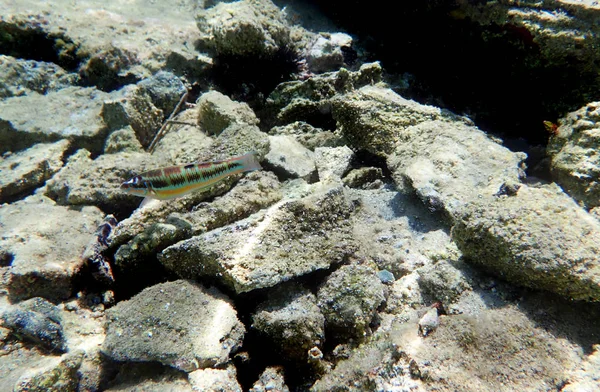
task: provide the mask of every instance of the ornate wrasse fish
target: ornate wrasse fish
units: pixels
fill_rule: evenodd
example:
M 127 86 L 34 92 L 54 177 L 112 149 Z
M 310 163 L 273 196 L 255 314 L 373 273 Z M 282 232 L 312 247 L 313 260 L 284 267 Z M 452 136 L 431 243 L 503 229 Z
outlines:
M 183 196 L 194 191 L 210 187 L 230 175 L 249 171 L 260 170 L 261 167 L 254 153 L 249 153 L 244 155 L 223 160 L 201 163 L 194 163 L 185 165 L 168 167 L 148 171 L 135 176 L 121 185 L 120 189 L 127 193 L 138 196 L 164 200 Z

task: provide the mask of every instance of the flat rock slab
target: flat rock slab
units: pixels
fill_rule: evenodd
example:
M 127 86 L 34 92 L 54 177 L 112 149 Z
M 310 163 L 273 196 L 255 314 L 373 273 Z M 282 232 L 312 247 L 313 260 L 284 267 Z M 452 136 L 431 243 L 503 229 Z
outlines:
M 33 196 L 13 204 L 0 207 L 0 225 L 2 232 L 0 239 L 0 260 L 9 265 L 9 295 L 14 301 L 38 296 L 53 300 L 69 298 L 72 294 L 72 278 L 83 265 L 82 257 L 83 251 L 92 238 L 97 227 L 102 221 L 103 213 L 95 207 L 84 207 L 79 211 L 56 205 L 52 200 L 42 196 Z
M 206 276 L 215 277 L 239 293 L 274 286 L 284 281 L 321 269 L 327 268 L 332 264 L 341 262 L 355 251 L 351 225 L 348 221 L 352 208 L 343 190 L 340 186 L 297 200 L 286 200 L 236 223 L 186 240 L 165 249 L 159 256 L 159 261 L 166 267 L 182 277 L 191 278 Z
M 69 146 L 70 142 L 66 140 L 62 140 L 54 143 L 47 143 L 38 144 L 24 151 L 10 155 L 5 158 L 0 157 L 0 204 L 13 196 L 22 193 L 30 191 L 41 185 L 59 170 L 63 165 L 63 157 Z
M 276 135 L 274 136 L 269 136 L 270 150 L 265 159 L 265 164 L 281 178 L 287 179 L 292 178 L 301 178 L 309 182 L 317 177 L 315 162 L 314 157 L 314 153 L 298 142 L 293 136 L 283 135 Z
M 580 207 L 558 187 L 554 185 L 542 188 L 521 187 L 516 195 L 483 200 L 473 203 L 460 218 L 452 231 L 453 238 L 467 260 L 477 264 L 511 282 L 532 288 L 548 290 L 573 299 L 600 301 L 600 223 Z
M 191 372 L 200 368 L 215 367 L 228 362 L 230 353 L 234 352 L 241 344 L 245 331 L 243 324 L 239 321 L 230 300 L 216 289 L 207 289 L 193 282 L 178 280 L 149 287 L 129 300 L 121 302 L 107 312 L 106 339 L 101 350 L 110 358 L 120 361 L 155 361 L 186 372 Z
M 34 92 L 26 96 L 9 98 L 0 102 L 0 153 L 21 150 L 40 142 L 49 142 L 61 139 L 70 139 L 75 147 L 83 147 L 96 151 L 101 151 L 107 131 L 106 127 L 100 116 L 104 100 L 109 99 L 110 95 L 94 88 L 70 87 L 43 95 Z
M 90 151 L 82 149 L 70 157 L 67 163 L 53 178 L 48 181 L 45 194 L 60 204 L 67 205 L 95 205 L 107 212 L 113 212 L 125 206 L 135 208 L 144 199 L 136 196 L 127 194 L 120 190 L 121 183 L 128 180 L 136 174 L 151 169 L 163 166 L 160 159 L 145 153 L 123 152 L 102 155 L 92 161 Z

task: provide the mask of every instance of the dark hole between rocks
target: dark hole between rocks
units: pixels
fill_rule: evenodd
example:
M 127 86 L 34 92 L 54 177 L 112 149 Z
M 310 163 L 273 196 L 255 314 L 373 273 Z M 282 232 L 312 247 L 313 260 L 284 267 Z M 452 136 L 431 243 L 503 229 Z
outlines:
M 483 130 L 503 138 L 508 148 L 528 152 L 532 146 L 547 144 L 548 134 L 543 125 L 544 120 L 554 121 L 568 112 L 600 97 L 600 83 L 589 66 L 574 58 L 550 59 L 544 55 L 530 33 L 524 28 L 508 24 L 483 27 L 460 15 L 456 3 L 439 0 L 406 4 L 393 12 L 380 12 L 390 5 L 380 0 L 358 1 L 311 1 L 339 26 L 355 36 L 358 47 L 362 45 L 369 60 L 380 60 L 385 70 L 394 75 L 409 74 L 414 78 L 409 87 L 400 91 L 403 96 L 448 109 L 458 114 L 467 114 Z M 539 154 L 534 153 L 528 162 L 529 167 L 535 166 Z M 356 18 L 360 14 L 359 24 Z
M 14 259 L 14 255 L 10 252 L 5 251 L 1 251 L 0 254 L 0 267 L 6 267 L 11 266 Z
M 49 34 L 39 29 L 27 27 L 20 27 L 13 24 L 5 23 L 0 22 L 0 54 L 11 56 L 16 58 L 39 61 L 54 63 L 69 71 L 75 71 L 79 67 L 80 59 L 75 55 L 78 48 L 70 39 L 64 36 Z
M 214 57 L 214 65 L 209 75 L 216 88 L 234 100 L 247 102 L 254 109 L 260 108 L 268 95 L 278 84 L 290 80 L 293 74 L 298 72 L 298 54 L 292 49 L 284 47 L 270 55 L 256 56 L 222 55 Z

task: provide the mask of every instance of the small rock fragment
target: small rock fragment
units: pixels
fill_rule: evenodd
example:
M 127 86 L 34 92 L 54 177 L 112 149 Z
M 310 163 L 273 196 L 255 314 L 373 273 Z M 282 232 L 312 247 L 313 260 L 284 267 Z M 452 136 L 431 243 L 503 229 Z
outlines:
M 428 310 L 422 317 L 419 321 L 418 326 L 419 324 L 419 334 L 424 337 L 425 337 L 438 328 L 439 324 L 439 319 L 438 312 L 437 308 L 433 307 L 434 308 Z
M 354 156 L 354 154 L 351 149 L 346 146 L 341 147 L 319 147 L 315 149 L 315 161 L 320 181 L 330 182 L 333 181 L 338 183 L 350 168 L 350 164 Z
M 205 132 L 210 135 L 218 135 L 226 128 L 234 123 L 256 125 L 260 122 L 248 104 L 234 101 L 227 96 L 216 91 L 210 91 L 200 96 L 197 102 L 198 112 L 198 123 Z
M 280 352 L 284 354 L 286 358 L 301 363 L 305 363 L 307 359 L 307 352 L 322 345 L 325 335 L 325 320 L 317 305 L 315 296 L 310 291 L 294 285 L 294 286 L 284 286 L 270 295 L 268 300 L 260 305 L 252 317 L 253 322 L 252 327 L 277 345 Z
M 289 389 L 285 383 L 283 371 L 283 368 L 279 367 L 267 367 L 260 376 L 258 380 L 254 383 L 253 387 L 248 391 L 253 392 L 267 392 L 272 391 L 285 392 L 289 392 Z
M 224 369 L 198 369 L 188 374 L 188 379 L 192 387 L 192 390 L 196 392 L 242 392 L 242 389 L 236 378 L 237 374 L 236 370 L 234 366 L 229 366 Z
M 269 167 L 280 177 L 284 179 L 295 178 L 301 178 L 309 182 L 315 179 L 316 171 L 314 153 L 303 146 L 292 137 L 283 136 L 269 136 L 270 150 L 266 157 L 265 165 Z
M 336 70 L 345 65 L 345 53 L 352 51 L 352 37 L 344 33 L 334 33 L 332 34 L 320 33 L 310 47 L 306 56 L 307 63 L 311 72 L 318 73 Z
M 343 266 L 331 274 L 321 286 L 317 294 L 319 307 L 325 316 L 327 328 L 332 330 L 338 338 L 352 338 L 363 339 L 370 331 L 369 325 L 373 320 L 377 312 L 377 308 L 385 301 L 385 289 L 376 273 L 372 268 L 361 265 L 352 264 Z
M 66 350 L 66 343 L 61 322 L 60 311 L 53 305 L 42 298 L 37 297 L 20 303 L 21 304 L 11 306 L 0 315 L 5 327 L 9 328 L 13 334 L 21 339 L 29 341 L 39 345 L 51 351 L 62 352 Z
M 29 192 L 40 186 L 57 172 L 58 172 L 63 165 L 63 157 L 70 145 L 69 140 L 62 140 L 54 143 L 42 144 L 37 144 L 26 150 L 10 155 L 5 158 L 0 158 L 0 204 L 13 196 L 26 192 Z

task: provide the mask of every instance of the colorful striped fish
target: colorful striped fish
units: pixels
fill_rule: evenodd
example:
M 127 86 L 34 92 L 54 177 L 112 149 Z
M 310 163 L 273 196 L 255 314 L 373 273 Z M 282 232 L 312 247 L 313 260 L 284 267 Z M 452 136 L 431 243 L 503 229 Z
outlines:
M 128 194 L 162 200 L 177 198 L 197 190 L 205 189 L 217 183 L 229 175 L 262 169 L 254 153 L 249 153 L 244 155 L 230 158 L 225 160 L 168 167 L 160 169 L 151 170 L 138 175 L 123 183 L 120 188 Z

